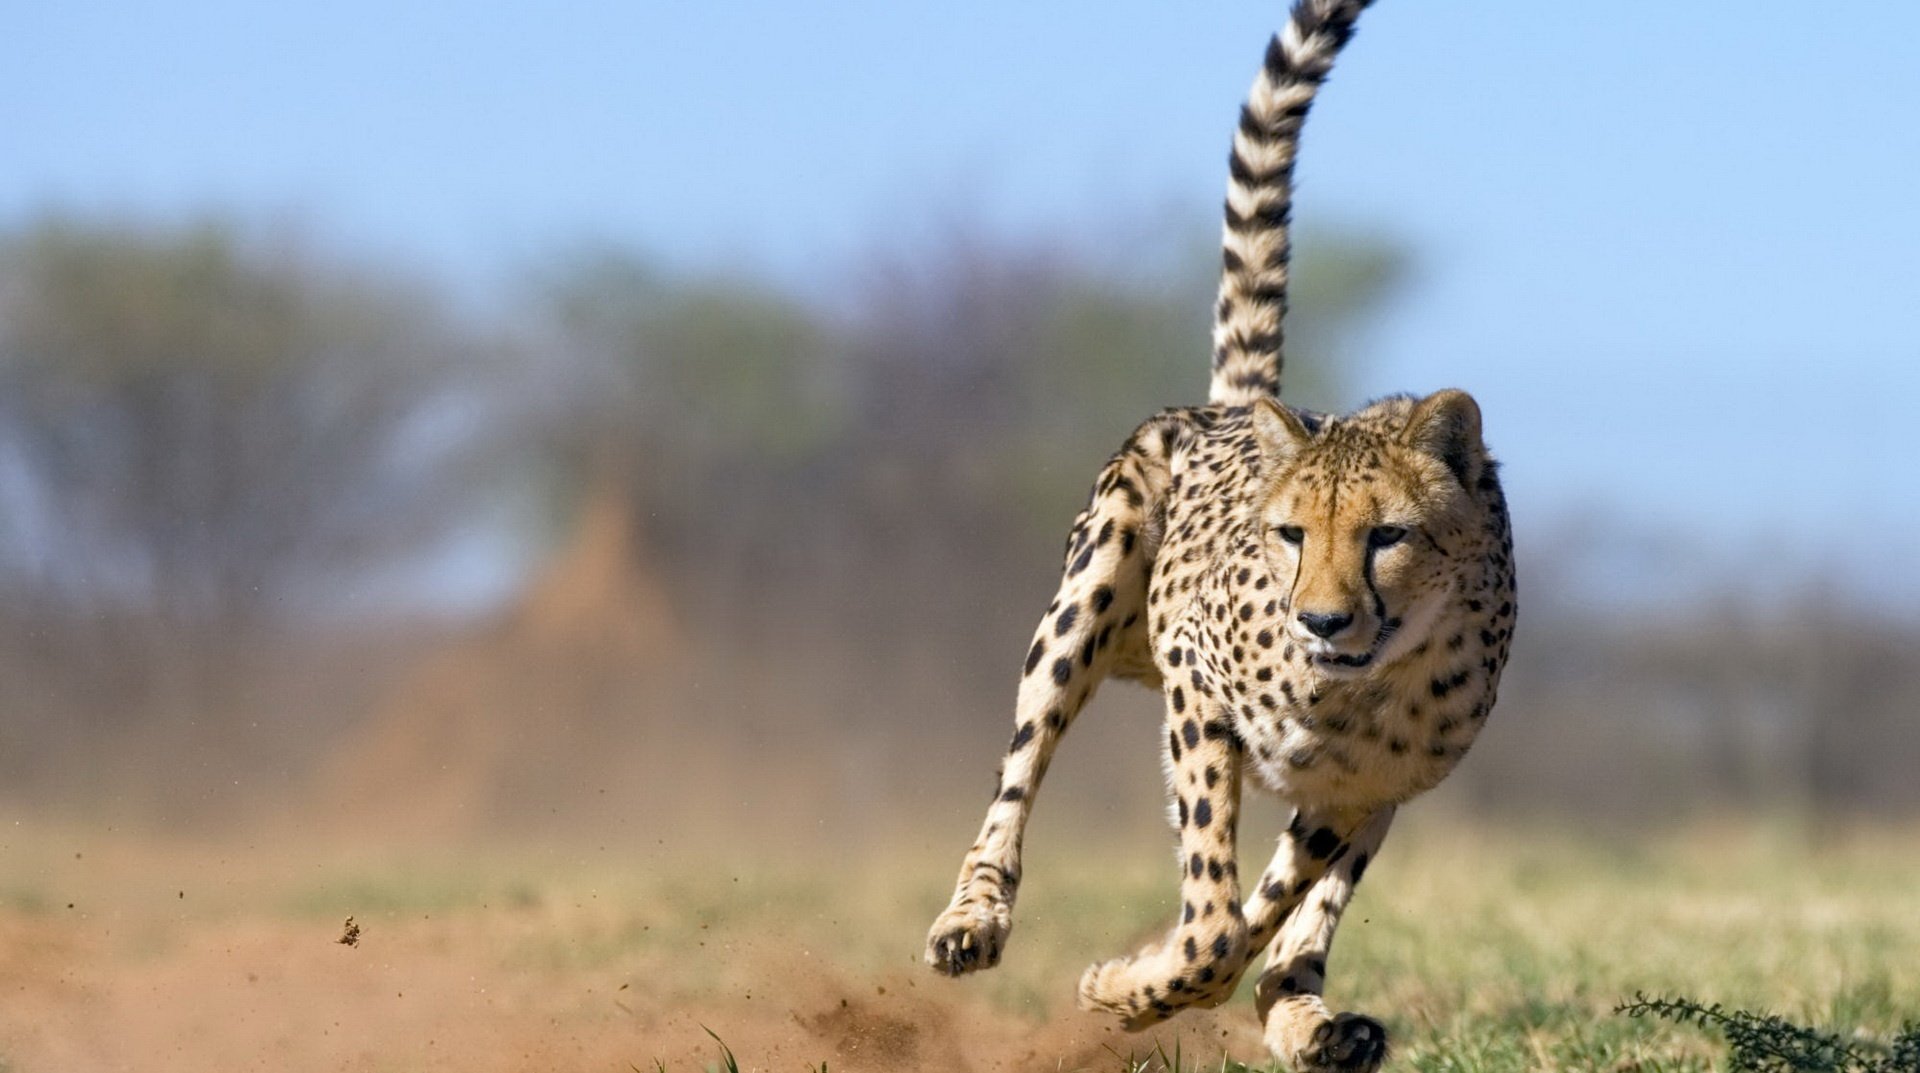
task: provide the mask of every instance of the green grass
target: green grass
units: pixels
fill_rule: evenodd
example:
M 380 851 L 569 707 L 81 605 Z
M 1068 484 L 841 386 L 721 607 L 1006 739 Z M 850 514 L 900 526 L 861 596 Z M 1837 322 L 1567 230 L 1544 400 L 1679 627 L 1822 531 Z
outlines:
M 0 910 L 31 914 L 42 914 L 54 909 L 53 901 L 45 891 L 38 888 L 21 885 L 0 885 Z M 4 1066 L 0 1066 L 0 1073 L 4 1073 Z
M 350 911 L 368 917 L 384 915 L 413 915 L 479 908 L 528 909 L 540 905 L 540 886 L 532 878 L 518 875 L 491 875 L 450 868 L 401 868 L 389 867 L 356 870 L 293 889 L 279 900 L 285 912 L 297 916 L 331 916 Z
M 1392 1068 L 1448 1073 L 1569 1069 L 1650 1072 L 1731 1069 L 1725 1044 L 1709 1027 L 1656 1023 L 1615 1012 L 1638 992 L 1685 995 L 1734 1008 L 1776 1011 L 1796 1022 L 1883 1046 L 1920 1013 L 1920 843 L 1907 834 L 1839 838 L 1822 843 L 1794 830 L 1712 829 L 1618 844 L 1551 833 L 1503 833 L 1413 824 L 1396 833 L 1350 910 L 1335 948 L 1328 998 L 1334 1006 L 1374 1013 L 1395 1033 Z M 1116 859 L 1079 849 L 1058 857 L 1032 851 L 1014 937 L 1003 965 L 968 985 L 1013 1015 L 1041 1020 L 1069 1005 L 1074 977 L 1085 963 L 1123 951 L 1170 920 L 1175 878 L 1165 855 L 1128 849 Z M 895 860 L 882 870 L 890 880 L 867 873 L 831 886 L 838 900 L 804 875 L 789 878 L 791 899 L 765 880 L 746 905 L 718 896 L 730 926 L 752 928 L 761 909 L 784 927 L 837 944 L 837 958 L 856 967 L 897 967 L 917 956 L 920 930 L 944 900 L 946 869 L 935 863 L 906 866 Z M 701 902 L 699 887 L 681 884 L 673 897 Z M 1145 1058 L 1116 1053 L 1113 1069 L 1126 1069 Z M 1250 986 L 1234 1001 L 1251 1018 Z M 852 932 L 837 926 L 848 918 L 866 923 Z

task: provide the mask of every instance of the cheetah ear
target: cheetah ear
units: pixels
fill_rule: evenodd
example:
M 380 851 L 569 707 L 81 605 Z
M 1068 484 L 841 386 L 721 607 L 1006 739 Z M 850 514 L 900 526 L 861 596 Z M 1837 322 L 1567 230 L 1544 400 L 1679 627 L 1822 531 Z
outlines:
M 1312 438 L 1312 434 L 1295 413 L 1271 397 L 1262 397 L 1255 402 L 1252 409 L 1252 424 L 1257 438 L 1269 458 L 1285 457 L 1296 452 Z
M 1406 424 L 1405 441 L 1417 449 L 1443 462 L 1464 487 L 1471 489 L 1482 473 L 1485 463 L 1485 450 L 1481 437 L 1481 415 L 1478 405 L 1470 395 L 1458 389 L 1445 389 L 1428 396 L 1415 404 Z

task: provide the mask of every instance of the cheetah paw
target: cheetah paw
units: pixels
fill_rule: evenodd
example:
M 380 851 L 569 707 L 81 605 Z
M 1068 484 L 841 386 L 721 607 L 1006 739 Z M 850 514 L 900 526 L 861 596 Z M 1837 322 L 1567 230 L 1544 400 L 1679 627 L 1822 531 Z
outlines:
M 1117 958 L 1090 965 L 1082 974 L 1078 987 L 1079 1004 L 1084 1009 L 1121 1016 L 1127 1031 L 1137 1031 L 1166 1019 L 1174 1010 L 1170 1003 L 1146 997 L 1155 993 L 1154 989 L 1138 985 L 1135 980 L 1155 978 L 1151 968 L 1151 954 Z
M 1006 902 L 991 901 L 950 907 L 937 918 L 930 931 L 924 958 L 934 970 L 954 977 L 997 965 L 1012 925 L 1011 907 Z
M 1160 1023 L 1189 1006 L 1210 1007 L 1220 1005 L 1232 995 L 1225 978 L 1214 978 L 1214 970 L 1206 968 L 1199 973 L 1209 978 L 1202 982 L 1189 966 L 1173 964 L 1157 947 L 1151 947 L 1137 955 L 1113 959 L 1090 966 L 1081 977 L 1078 990 L 1080 1004 L 1084 1009 L 1118 1015 L 1128 1031 L 1137 1031 Z
M 1230 999 L 1246 965 L 1249 951 L 1246 933 L 1215 935 L 1213 943 L 1200 943 L 1190 936 L 1182 943 L 1178 935 L 1149 944 L 1133 956 L 1113 959 L 1090 966 L 1083 974 L 1078 988 L 1082 1008 L 1120 1015 L 1130 1031 L 1155 1025 L 1189 1006 L 1216 1007 Z
M 1295 1056 L 1293 1067 L 1303 1073 L 1374 1073 L 1386 1058 L 1388 1047 L 1386 1030 L 1378 1021 L 1360 1014 L 1342 1013 L 1316 1026 L 1308 1045 Z

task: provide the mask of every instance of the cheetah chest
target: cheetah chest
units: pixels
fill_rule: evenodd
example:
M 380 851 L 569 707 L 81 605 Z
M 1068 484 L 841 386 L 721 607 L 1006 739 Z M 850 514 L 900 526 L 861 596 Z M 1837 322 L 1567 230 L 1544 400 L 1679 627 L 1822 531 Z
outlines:
M 1360 679 L 1330 679 L 1313 672 L 1302 653 L 1292 651 L 1276 614 L 1270 621 L 1258 608 L 1245 622 L 1249 637 L 1207 630 L 1204 621 L 1193 621 L 1180 634 L 1182 643 L 1167 650 L 1167 681 L 1180 683 L 1226 719 L 1244 748 L 1248 773 L 1269 789 L 1288 800 L 1369 807 L 1409 799 L 1438 783 L 1468 750 L 1490 706 L 1491 681 L 1482 668 L 1427 651 Z M 1271 648 L 1260 645 L 1258 638 L 1270 632 L 1276 639 Z
M 1362 808 L 1406 800 L 1437 784 L 1467 751 L 1491 707 L 1500 663 L 1464 640 L 1486 626 L 1463 605 L 1448 610 L 1434 634 L 1443 640 L 1421 644 L 1405 659 L 1354 678 L 1332 678 L 1316 670 L 1287 635 L 1285 590 L 1258 555 L 1240 553 L 1247 540 L 1239 527 L 1226 526 L 1217 535 L 1214 547 L 1230 549 L 1203 566 L 1177 557 L 1166 563 L 1157 587 L 1185 596 L 1178 610 L 1163 618 L 1154 655 L 1177 715 L 1187 711 L 1201 720 L 1224 720 L 1244 747 L 1248 772 L 1270 790 L 1289 800 Z

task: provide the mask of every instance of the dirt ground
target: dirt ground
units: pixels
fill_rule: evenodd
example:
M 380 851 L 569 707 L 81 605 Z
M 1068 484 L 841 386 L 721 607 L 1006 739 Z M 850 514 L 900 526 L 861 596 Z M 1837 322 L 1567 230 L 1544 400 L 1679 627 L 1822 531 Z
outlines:
M 264 863 L 227 853 L 95 848 L 70 860 L 29 862 L 37 883 L 0 888 L 0 1070 L 10 1073 L 459 1070 L 704 1070 L 721 1062 L 714 1031 L 747 1070 L 943 1071 L 1120 1068 L 1124 1056 L 1163 1046 L 1189 1055 L 1260 1057 L 1249 1011 L 1192 1016 L 1159 1036 L 1131 1035 L 1071 1007 L 1072 970 L 1063 963 L 1009 984 L 941 979 L 912 963 L 907 948 L 925 891 L 902 891 L 898 906 L 820 916 L 833 894 L 813 881 L 787 887 L 726 877 L 543 875 L 536 866 L 477 876 L 396 864 Z M 876 913 L 887 917 L 885 940 L 835 945 Z M 356 910 L 357 942 L 341 943 L 347 909 Z
M 1039 1022 L 998 1009 L 961 985 L 902 971 L 858 979 L 776 939 L 751 952 L 730 951 L 729 972 L 753 975 L 758 983 L 690 1005 L 674 1000 L 675 980 L 704 969 L 663 959 L 596 971 L 527 970 L 504 965 L 497 954 L 527 927 L 512 914 L 472 914 L 369 928 L 357 947 L 345 947 L 325 922 L 234 921 L 159 929 L 129 921 L 125 935 L 89 922 L 14 913 L 0 917 L 0 1038 L 7 1071 L 406 1070 L 566 1070 L 703 1069 L 720 1057 L 711 1027 L 749 1069 L 944 1070 L 1117 1068 L 1120 1054 L 1151 1051 L 1154 1042 L 1077 1012 Z M 1253 1058 L 1259 1041 L 1244 1010 L 1235 1017 L 1190 1017 L 1163 1041 L 1192 1055 L 1224 1045 Z
M 717 1033 L 745 1071 L 1116 1071 L 1162 1047 L 1188 1070 L 1220 1070 L 1222 1055 L 1268 1070 L 1246 991 L 1219 1011 L 1189 1012 L 1153 1033 L 1133 1035 L 1072 1007 L 1073 982 L 1089 961 L 1130 951 L 1172 919 L 1173 872 L 1158 844 L 1104 846 L 1041 832 L 1006 960 L 990 973 L 950 982 L 918 964 L 923 928 L 945 899 L 952 861 L 943 837 L 836 860 L 824 856 L 634 848 L 633 840 L 484 849 L 318 850 L 292 836 L 223 845 L 173 845 L 85 828 L 37 830 L 0 817 L 0 1073 L 307 1071 L 698 1071 L 723 1068 Z M 1550 832 L 1508 833 L 1414 819 L 1368 877 L 1335 948 L 1332 1002 L 1382 1016 L 1396 1040 L 1396 1068 L 1710 1070 L 1718 1044 L 1704 1034 L 1621 1018 L 1615 1006 L 1640 990 L 1774 1010 L 1878 1039 L 1920 1014 L 1920 889 L 1914 878 L 1920 832 L 1704 828 L 1623 845 Z M 348 915 L 360 929 L 355 944 L 340 943 Z

